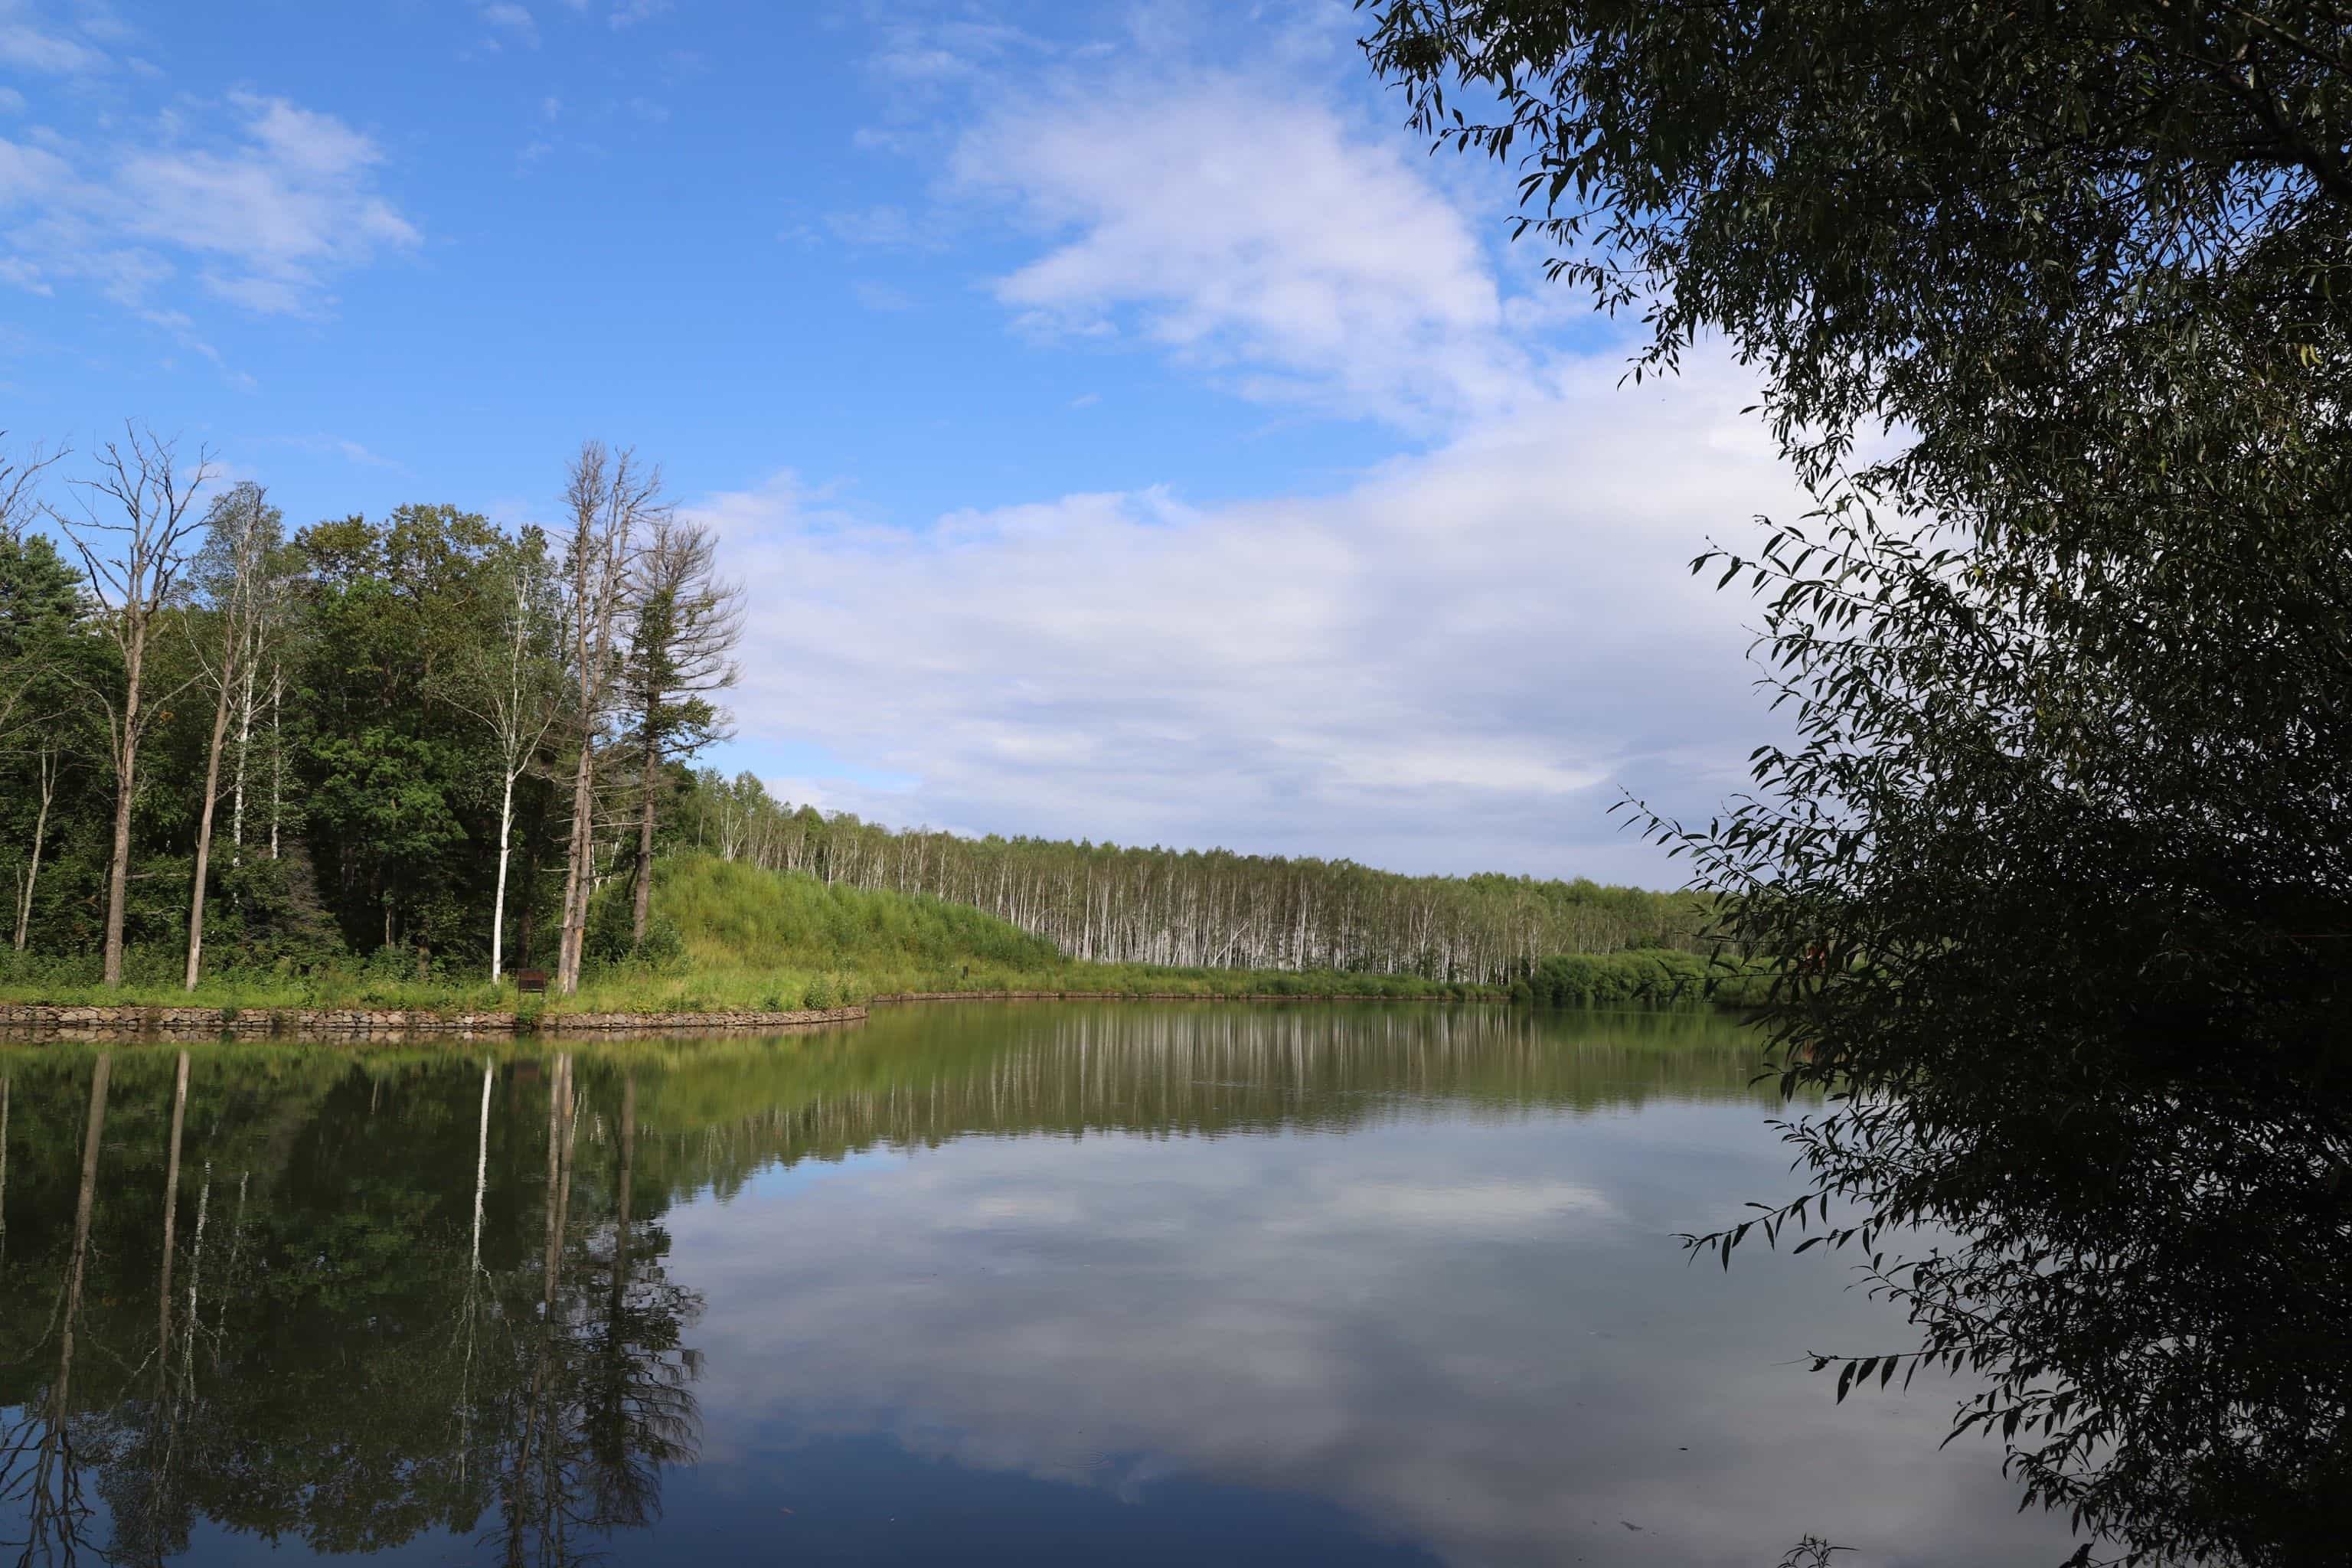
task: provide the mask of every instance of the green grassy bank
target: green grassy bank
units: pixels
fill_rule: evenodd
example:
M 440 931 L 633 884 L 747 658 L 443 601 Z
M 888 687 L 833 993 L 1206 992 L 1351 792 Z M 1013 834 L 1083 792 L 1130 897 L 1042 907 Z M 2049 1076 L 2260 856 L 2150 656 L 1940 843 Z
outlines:
M 591 928 L 591 958 L 577 996 L 546 998 L 549 1011 L 677 1012 L 835 1006 L 894 993 L 1060 991 L 1109 994 L 1328 995 L 1601 1005 L 1704 1002 L 1706 962 L 1683 953 L 1626 953 L 1546 961 L 1533 979 L 1508 991 L 1409 976 L 1347 973 L 1189 969 L 1072 962 L 1044 940 L 979 910 L 933 898 L 835 886 L 696 855 L 657 862 L 652 933 L 642 952 L 626 953 L 625 889 L 601 901 Z M 179 952 L 145 951 L 127 955 L 125 986 L 110 992 L 99 983 L 97 958 L 0 954 L 0 1001 L 60 1004 L 202 1005 L 255 1010 L 304 1007 L 399 1007 L 451 1012 L 517 1005 L 512 982 L 492 988 L 478 974 L 420 967 L 414 953 L 396 952 L 259 971 L 212 970 L 193 995 L 181 989 Z

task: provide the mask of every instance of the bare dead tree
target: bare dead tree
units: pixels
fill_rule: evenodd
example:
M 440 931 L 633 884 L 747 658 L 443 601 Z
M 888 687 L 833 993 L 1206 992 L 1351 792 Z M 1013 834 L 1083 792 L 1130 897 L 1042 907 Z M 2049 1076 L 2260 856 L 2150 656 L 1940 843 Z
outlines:
M 633 587 L 635 618 L 626 679 L 641 767 L 634 881 L 633 943 L 643 943 L 648 925 L 651 871 L 661 764 L 691 754 L 729 733 L 727 715 L 709 701 L 710 694 L 733 686 L 740 673 L 732 657 L 743 620 L 743 592 L 717 574 L 715 538 L 707 527 L 665 513 L 655 520 L 638 562 Z
M 635 540 L 667 513 L 658 469 L 640 465 L 630 448 L 614 452 L 593 439 L 583 444 L 569 468 L 564 496 L 568 530 L 564 542 L 568 595 L 566 637 L 574 733 L 572 827 L 567 846 L 557 984 L 561 994 L 576 993 L 594 878 L 596 771 L 599 744 L 604 740 L 620 671 L 621 653 L 616 630 L 631 583 Z
M 278 518 L 260 486 L 247 480 L 218 498 L 206 514 L 206 542 L 194 572 L 202 595 L 215 614 L 215 640 L 209 648 L 190 635 L 201 679 L 215 690 L 215 699 L 195 847 L 184 981 L 184 989 L 194 992 L 200 978 L 208 873 L 224 747 L 232 710 L 242 693 L 249 700 L 252 675 L 276 595 L 269 580 L 278 552 Z
M 47 453 L 37 445 L 23 458 L 14 459 L 0 454 L 0 538 L 15 542 L 33 520 L 44 513 L 38 496 L 43 472 L 69 454 L 68 447 Z M 0 441 L 5 441 L 8 432 L 0 429 Z
M 103 980 L 110 987 L 121 984 L 124 919 L 138 756 L 152 714 L 186 684 L 149 702 L 143 680 L 151 635 L 188 561 L 190 540 L 200 525 L 192 511 L 196 495 L 215 472 L 209 449 L 200 448 L 192 468 L 179 466 L 174 443 L 127 422 L 125 440 L 105 442 L 96 453 L 97 476 L 74 481 L 84 494 L 78 519 L 50 508 L 49 513 L 76 546 L 102 611 L 100 624 L 123 658 L 123 685 L 119 691 L 103 682 L 91 686 L 106 721 L 116 794 L 104 930 Z

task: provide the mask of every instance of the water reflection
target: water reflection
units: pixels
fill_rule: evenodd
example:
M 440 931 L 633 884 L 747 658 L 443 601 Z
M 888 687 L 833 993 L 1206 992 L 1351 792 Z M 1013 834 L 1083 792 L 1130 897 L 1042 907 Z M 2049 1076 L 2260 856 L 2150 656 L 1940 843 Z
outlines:
M 839 1035 L 478 1056 L 271 1047 L 0 1049 L 0 1525 L 17 1562 L 238 1561 L 253 1545 L 530 1563 L 707 1559 L 1768 1563 L 1806 1529 L 1867 1538 L 1880 1561 L 1969 1562 L 2057 1539 L 2037 1521 L 2017 1522 L 1989 1458 L 1935 1453 L 1944 1405 L 1881 1398 L 1841 1409 L 1788 1361 L 1824 1334 L 1883 1322 L 1815 1268 L 1692 1272 L 1665 1237 L 1767 1186 L 1779 1163 L 1737 1035 L 1707 1017 L 1567 1019 L 1440 1008 L 1003 1007 L 892 1013 Z
M 481 1540 L 498 1559 L 514 1563 L 581 1562 L 593 1540 L 658 1519 L 661 1473 L 694 1458 L 693 1357 L 681 1344 L 700 1301 L 667 1274 L 667 1240 L 644 1209 L 667 1201 L 636 1169 L 632 1071 L 619 1068 L 614 1113 L 593 1112 L 573 1091 L 574 1060 L 464 1063 L 244 1051 L 190 1053 L 11 1057 L 5 1267 L 0 1268 L 0 1399 L 11 1415 L 0 1491 L 19 1560 L 156 1563 L 188 1553 L 198 1521 L 330 1552 L 375 1551 L 436 1531 Z M 86 1083 L 87 1120 L 75 1140 L 57 1115 Z M 480 1114 L 457 1113 L 478 1083 Z M 78 1169 L 72 1201 L 55 1184 Z M 492 1115 L 501 1076 L 507 1115 Z

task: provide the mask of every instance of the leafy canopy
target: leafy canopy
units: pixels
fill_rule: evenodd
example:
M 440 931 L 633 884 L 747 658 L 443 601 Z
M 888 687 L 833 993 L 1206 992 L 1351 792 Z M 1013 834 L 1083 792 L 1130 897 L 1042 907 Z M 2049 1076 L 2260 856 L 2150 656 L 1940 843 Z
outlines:
M 1769 419 L 1820 503 L 1751 558 L 1702 558 L 1763 595 L 1766 687 L 1794 716 L 1795 740 L 1758 753 L 1753 791 L 1704 826 L 1650 820 L 1733 910 L 1733 934 L 1782 965 L 1767 1023 L 1785 1086 L 1829 1088 L 1831 1111 L 1790 1125 L 1809 1190 L 1705 1245 L 1828 1225 L 1921 1329 L 1916 1353 L 1822 1357 L 1852 1381 L 1938 1366 L 1987 1375 L 1959 1424 L 1998 1432 L 2028 1493 L 2137 1555 L 2300 1563 L 2339 1551 L 2352 1521 L 2352 1083 L 2344 1009 L 2352 979 L 2352 8 L 2317 4 L 1582 4 L 1563 0 L 1394 0 L 1370 5 L 1369 54 L 1435 139 L 1512 161 L 1524 181 L 1523 228 L 1556 247 L 1555 271 L 1651 328 L 1637 372 L 1670 368 L 1707 332 L 1724 333 L 1762 384 Z

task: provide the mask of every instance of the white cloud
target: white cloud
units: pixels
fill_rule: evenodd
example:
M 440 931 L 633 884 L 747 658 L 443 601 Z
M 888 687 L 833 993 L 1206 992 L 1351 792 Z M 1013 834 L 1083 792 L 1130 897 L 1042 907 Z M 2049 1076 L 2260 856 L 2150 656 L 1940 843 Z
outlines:
M 827 215 L 825 225 L 836 237 L 850 245 L 885 247 L 914 246 L 923 238 L 922 231 L 903 207 L 882 203 L 869 207 Z
M 0 17 L 0 64 L 47 74 L 64 75 L 84 74 L 102 69 L 109 62 L 102 51 L 62 33 L 47 30 L 28 22 Z
M 26 101 L 21 93 L 14 89 L 0 87 L 0 112 L 16 114 L 24 112 L 26 108 Z
M 536 22 L 527 8 L 509 0 L 501 0 L 482 7 L 481 17 L 486 24 L 511 34 L 531 47 L 536 47 L 539 37 Z
M 102 0 L 77 0 L 75 6 L 77 26 L 87 36 L 103 42 L 119 44 L 130 42 L 138 36 L 137 29 L 119 16 Z
M 1227 76 L 1150 86 L 1097 79 L 990 122 L 961 141 L 951 167 L 964 188 L 999 193 L 1056 240 L 1047 253 L 997 281 L 997 295 L 1034 329 L 1084 333 L 1136 332 L 1241 394 L 1417 424 L 1507 413 L 1528 383 L 1531 365 L 1506 331 L 1505 305 L 1479 239 L 1398 142 L 1355 135 L 1335 112 L 1293 93 L 1272 92 Z
M 39 203 L 71 186 L 74 172 L 67 161 L 50 149 L 0 140 L 0 213 L 19 205 Z
M 919 302 L 914 295 L 904 289 L 891 285 L 866 279 L 858 279 L 851 284 L 852 296 L 867 310 L 887 312 L 900 312 L 914 309 Z
M 669 0 L 616 0 L 608 16 L 609 26 L 616 32 L 658 17 L 669 9 Z
M 885 29 L 881 45 L 868 58 L 869 68 L 900 87 L 933 89 L 970 82 L 1018 49 L 1034 50 L 1037 44 L 1020 29 L 990 20 L 967 17 L 961 19 L 927 19 L 920 22 L 900 21 Z
M 1804 1259 L 1757 1258 L 1726 1274 L 1690 1269 L 1666 1233 L 1748 1183 L 1779 1180 L 1783 1159 L 1755 1107 L 1679 1103 L 1627 1119 L 1638 1074 L 1600 1090 L 1601 1115 L 1465 1105 L 1441 1065 L 1412 1097 L 1378 1097 L 1349 1137 L 1316 1136 L 1304 1118 L 1277 1136 L 1172 1138 L 1088 1127 L 1085 1137 L 970 1137 L 818 1163 L 667 1213 L 670 1274 L 709 1302 L 692 1337 L 709 1371 L 695 1390 L 704 1424 L 703 1483 L 750 1511 L 786 1502 L 798 1441 L 867 1434 L 961 1468 L 978 1496 L 991 1472 L 1030 1476 L 1166 1509 L 1186 1507 L 1183 1483 L 1232 1486 L 1336 1505 L 1371 1540 L 1430 1563 L 1733 1565 L 1765 1561 L 1833 1510 L 1835 1533 L 1873 1563 L 2056 1561 L 2068 1546 L 2063 1519 L 2022 1512 L 1985 1446 L 1938 1447 L 1963 1384 L 1830 1397 L 1798 1353 L 1811 1343 L 1875 1343 L 1901 1328 L 1899 1313 Z M 1096 1061 L 1137 1056 L 1223 1079 L 1267 1031 L 1207 1019 L 1166 1039 L 1108 1026 L 1092 1037 Z M 997 1062 L 1085 1105 L 1087 1076 L 1033 1047 Z M 1456 1037 L 1425 1047 L 1433 1061 L 1517 1062 Z M 1704 1148 L 1706 1184 L 1677 1176 Z
M 248 374 L 231 365 L 216 347 L 196 333 L 193 320 L 184 312 L 175 310 L 142 310 L 137 311 L 142 319 L 169 333 L 186 349 L 200 355 L 211 363 L 231 387 L 245 394 L 258 390 L 258 383 Z
M 1701 366 L 1687 381 L 1620 391 L 1616 358 L 1577 363 L 1535 407 L 1378 470 L 1339 495 L 1191 508 L 1160 491 L 1088 495 L 947 517 L 927 531 L 870 526 L 814 503 L 786 477 L 764 490 L 714 496 L 693 509 L 721 530 L 728 561 L 753 589 L 738 712 L 746 742 L 816 744 L 859 768 L 915 778 L 905 791 L 826 781 L 827 803 L 900 824 L 1338 856 L 1400 868 L 1626 875 L 1670 884 L 1680 872 L 1613 828 L 1603 814 L 1622 784 L 1678 808 L 1705 811 L 1735 787 L 1761 721 L 1745 689 L 1743 602 L 1713 595 L 1685 570 L 1706 539 L 1787 498 L 1788 482 L 1738 412 L 1747 386 L 1725 367 Z
M 54 290 L 32 264 L 17 258 L 0 258 L 0 282 L 4 282 L 44 297 L 52 295 Z
M 268 437 L 265 439 L 274 444 L 320 454 L 339 457 L 356 466 L 403 473 L 411 472 L 404 464 L 374 452 L 358 441 L 328 434 L 314 434 L 306 436 Z
M 382 154 L 373 141 L 334 116 L 303 109 L 283 99 L 238 93 L 226 104 L 236 123 L 232 133 L 195 139 L 178 115 L 165 116 L 153 141 L 96 150 L 66 143 L 34 148 L 0 142 L 0 207 L 25 208 L 29 217 L 6 236 L 17 264 L 48 277 L 94 279 L 112 299 L 142 307 L 184 260 L 214 296 L 261 313 L 316 314 L 331 304 L 330 279 L 386 250 L 416 246 L 419 231 L 373 188 Z

